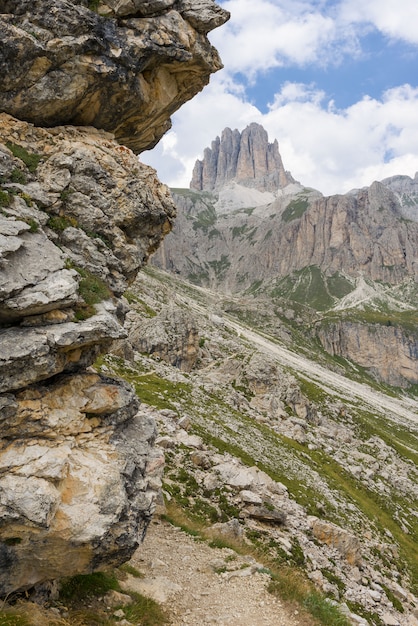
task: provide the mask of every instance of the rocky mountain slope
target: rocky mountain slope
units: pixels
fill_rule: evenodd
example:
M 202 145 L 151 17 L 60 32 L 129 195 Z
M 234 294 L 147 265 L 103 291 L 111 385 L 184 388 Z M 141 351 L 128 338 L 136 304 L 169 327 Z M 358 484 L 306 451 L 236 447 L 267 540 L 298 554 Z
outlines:
M 239 294 L 254 298 L 254 306 L 274 308 L 290 318 L 303 320 L 309 335 L 314 328 L 316 337 L 331 354 L 349 359 L 388 383 L 407 387 L 418 383 L 416 315 L 417 287 L 418 211 L 416 181 L 404 176 L 395 177 L 343 195 L 324 197 L 316 190 L 305 188 L 286 174 L 280 158 L 274 158 L 275 175 L 269 168 L 271 150 L 277 151 L 277 143 L 268 145 L 266 132 L 255 123 L 241 133 L 227 129 L 196 165 L 190 190 L 173 190 L 178 215 L 173 232 L 167 237 L 152 261 L 156 266 L 181 276 L 194 283 L 228 294 Z M 237 161 L 237 146 L 257 146 L 252 152 L 247 150 L 244 161 L 254 164 L 243 178 L 242 171 L 230 165 Z M 275 182 L 275 188 L 265 186 L 266 178 Z
M 127 317 L 128 340 L 119 344 L 117 351 L 96 363 L 101 372 L 117 374 L 133 384 L 145 410 L 151 410 L 159 425 L 158 445 L 165 451 L 166 462 L 163 486 L 167 506 L 180 508 L 189 518 L 257 551 L 266 572 L 274 565 L 283 577 L 290 567 L 305 572 L 309 580 L 337 603 L 352 624 L 417 625 L 416 604 L 416 512 L 418 402 L 392 389 L 390 394 L 341 360 L 332 358 L 316 344 L 307 342 L 302 328 L 278 318 L 274 311 L 253 314 L 251 299 L 234 298 L 197 287 L 151 267 L 142 272 L 126 294 L 132 308 Z M 142 326 L 154 340 L 147 347 L 138 337 Z M 186 330 L 180 335 L 176 319 L 182 319 Z M 221 563 L 222 571 L 228 571 L 228 563 Z M 156 570 L 148 584 L 159 574 Z
M 222 66 L 205 33 L 226 21 L 229 15 L 210 0 L 183 1 L 115 2 L 5 0 L 0 6 L 0 64 L 3 78 L 0 97 L 0 596 L 39 585 L 48 580 L 91 571 L 126 561 L 136 548 L 148 525 L 161 484 L 163 455 L 154 445 L 156 430 L 154 418 L 146 412 L 138 413 L 139 401 L 132 387 L 122 381 L 92 371 L 89 366 L 117 340 L 127 335 L 122 323 L 128 307 L 120 296 L 172 226 L 175 211 L 169 190 L 157 180 L 152 169 L 139 163 L 133 151 L 151 147 L 170 125 L 169 115 L 207 83 L 210 74 Z

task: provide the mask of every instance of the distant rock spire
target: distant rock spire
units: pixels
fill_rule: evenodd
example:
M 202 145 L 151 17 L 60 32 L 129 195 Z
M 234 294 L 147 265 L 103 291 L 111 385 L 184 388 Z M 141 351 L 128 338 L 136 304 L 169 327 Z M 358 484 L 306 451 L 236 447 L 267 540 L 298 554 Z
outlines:
M 218 190 L 230 182 L 234 181 L 242 185 L 256 188 L 261 191 L 272 191 L 282 188 L 295 181 L 289 172 L 285 171 L 279 151 L 278 141 L 269 144 L 266 130 L 260 124 L 252 123 L 240 133 L 237 129 L 224 128 L 221 138 L 217 137 L 212 143 L 211 147 L 204 150 L 203 160 L 197 160 L 195 164 L 190 187 L 200 191 L 207 191 Z

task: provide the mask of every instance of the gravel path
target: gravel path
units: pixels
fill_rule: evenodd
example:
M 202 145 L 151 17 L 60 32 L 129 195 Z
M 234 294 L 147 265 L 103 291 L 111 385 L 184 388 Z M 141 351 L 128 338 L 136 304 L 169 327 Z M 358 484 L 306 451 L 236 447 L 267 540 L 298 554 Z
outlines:
M 141 579 L 130 577 L 125 583 L 127 587 L 157 600 L 167 609 L 171 617 L 170 625 L 175 626 L 204 626 L 208 625 L 229 626 L 302 626 L 295 615 L 290 615 L 277 598 L 268 593 L 266 588 L 270 579 L 268 575 L 258 571 L 258 566 L 252 557 L 241 556 L 229 549 L 212 548 L 205 542 L 197 541 L 179 529 L 155 517 L 150 527 L 143 545 L 138 550 L 130 563 L 146 576 Z

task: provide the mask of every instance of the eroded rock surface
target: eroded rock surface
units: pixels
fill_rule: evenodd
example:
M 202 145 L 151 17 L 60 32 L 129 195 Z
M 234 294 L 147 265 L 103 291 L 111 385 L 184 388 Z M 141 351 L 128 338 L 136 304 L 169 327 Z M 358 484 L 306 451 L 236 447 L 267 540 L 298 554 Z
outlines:
M 90 571 L 126 560 L 141 540 L 153 513 L 164 457 L 154 450 L 155 424 L 145 411 L 138 413 L 139 402 L 131 388 L 120 381 L 85 371 L 114 341 L 127 336 L 122 323 L 127 308 L 118 297 L 172 225 L 174 210 L 169 191 L 158 182 L 152 169 L 141 164 L 129 149 L 116 143 L 108 134 L 90 129 L 64 128 L 40 129 L 2 113 L 1 144 L 2 213 L 0 217 L 0 394 L 1 438 L 0 447 L 0 591 L 2 595 L 51 579 Z
M 122 324 L 128 308 L 122 295 L 172 226 L 175 210 L 169 190 L 157 180 L 154 170 L 140 163 L 134 153 L 153 146 L 170 125 L 170 115 L 207 83 L 210 73 L 221 67 L 220 59 L 206 37 L 207 32 L 227 20 L 229 14 L 209 0 L 114 0 L 102 1 L 94 12 L 87 1 L 4 0 L 0 8 L 0 63 L 3 79 L 0 92 L 0 596 L 52 579 L 109 567 L 127 560 L 141 541 L 151 517 L 161 484 L 163 454 L 154 447 L 155 421 L 130 386 L 119 379 L 95 373 L 90 365 L 116 341 L 127 336 Z
M 261 191 L 274 191 L 291 183 L 295 182 L 290 173 L 285 171 L 279 151 L 277 139 L 272 143 L 268 142 L 267 132 L 258 124 L 252 123 L 240 133 L 236 128 L 233 132 L 230 128 L 225 128 L 220 139 L 218 136 L 212 143 L 211 148 L 205 148 L 203 161 L 196 161 L 190 187 L 199 191 L 211 191 L 220 188 L 233 181 L 245 186 L 254 187 Z
M 154 358 L 161 359 L 183 371 L 189 372 L 195 364 L 198 357 L 199 347 L 198 329 L 192 316 L 186 311 L 177 307 L 167 306 L 155 317 L 145 320 L 138 320 L 129 327 L 129 340 L 136 351 L 152 354 Z
M 113 132 L 119 142 L 138 152 L 153 147 L 170 126 L 170 116 L 208 83 L 210 74 L 222 67 L 218 54 L 208 41 L 205 33 L 228 20 L 229 14 L 210 0 L 141 2 L 137 0 L 110 0 L 99 4 L 97 13 L 88 9 L 87 2 L 63 0 L 6 0 L 0 15 L 0 35 L 2 42 L 0 58 L 4 78 L 0 95 L 0 109 L 39 126 L 54 126 L 64 124 L 87 125 Z
M 375 324 L 371 327 L 364 324 L 345 321 L 337 321 L 318 329 L 318 336 L 324 348 L 331 354 L 350 359 L 367 369 L 379 379 L 396 386 L 406 387 L 409 385 L 418 383 L 418 370 L 417 366 L 418 354 L 418 337 L 415 328 L 410 328 L 409 332 L 402 328 L 389 325 Z

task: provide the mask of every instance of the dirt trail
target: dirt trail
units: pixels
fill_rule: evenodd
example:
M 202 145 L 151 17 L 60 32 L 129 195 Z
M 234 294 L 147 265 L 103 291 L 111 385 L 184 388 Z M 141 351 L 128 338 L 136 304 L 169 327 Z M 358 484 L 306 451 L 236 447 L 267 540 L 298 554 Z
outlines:
M 170 626 L 204 626 L 208 625 L 229 626 L 302 626 L 296 615 L 290 615 L 278 599 L 267 592 L 266 588 L 270 579 L 268 575 L 258 571 L 259 566 L 252 557 L 238 555 L 230 549 L 211 548 L 206 542 L 197 541 L 182 531 L 155 517 L 149 529 L 143 545 L 138 549 L 131 562 L 146 578 L 140 579 L 130 577 L 126 583 L 127 587 L 157 600 L 168 610 L 171 616 Z
M 303 374 L 331 395 L 335 394 L 354 404 L 358 402 L 365 406 L 369 406 L 372 411 L 396 423 L 401 423 L 412 430 L 416 430 L 418 425 L 418 401 L 409 397 L 399 398 L 394 398 L 373 389 L 369 386 L 352 380 L 329 370 L 315 362 L 280 345 L 231 318 L 227 314 L 220 317 L 224 325 L 232 329 L 240 336 L 244 337 L 261 350 L 275 357 L 281 365 L 285 365 Z M 177 295 L 177 299 L 187 303 L 188 307 L 204 315 L 208 313 L 206 308 L 198 304 L 191 298 Z M 203 288 L 198 289 L 208 296 L 213 295 L 210 291 Z
M 360 400 L 364 404 L 368 404 L 374 412 L 383 414 L 388 418 L 394 421 L 400 421 L 410 427 L 416 427 L 418 420 L 418 401 L 409 398 L 399 399 L 388 396 L 372 389 L 367 385 L 353 381 L 341 375 L 326 369 L 318 364 L 288 350 L 261 336 L 257 333 L 229 320 L 225 320 L 225 323 L 254 343 L 277 358 L 280 362 L 291 366 L 308 376 L 325 390 L 331 393 L 335 391 L 352 401 Z

